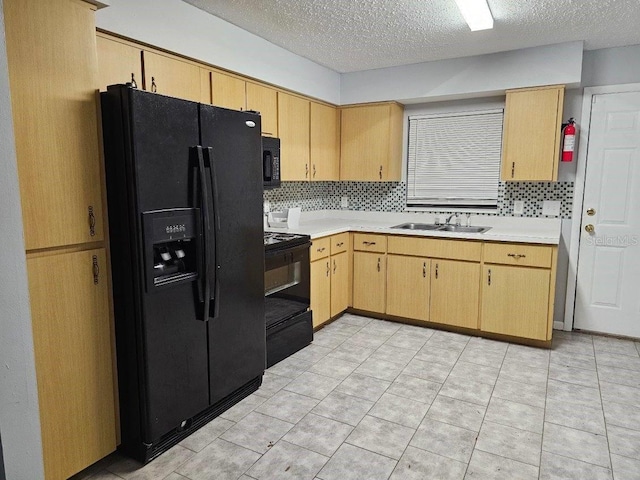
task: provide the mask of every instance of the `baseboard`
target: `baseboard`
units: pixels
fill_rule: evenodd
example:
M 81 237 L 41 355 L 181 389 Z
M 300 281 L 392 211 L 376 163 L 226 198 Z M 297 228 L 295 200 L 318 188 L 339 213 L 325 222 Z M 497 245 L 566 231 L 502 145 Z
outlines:
M 556 322 L 554 321 L 553 325 L 553 329 L 558 330 L 564 330 L 564 322 Z

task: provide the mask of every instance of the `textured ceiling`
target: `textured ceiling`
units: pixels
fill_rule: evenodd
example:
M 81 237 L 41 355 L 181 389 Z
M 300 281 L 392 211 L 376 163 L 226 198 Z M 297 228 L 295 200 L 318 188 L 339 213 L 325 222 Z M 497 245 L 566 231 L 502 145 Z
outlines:
M 495 20 L 493 30 L 470 32 L 454 0 L 183 0 L 288 50 L 339 72 L 348 72 L 490 53 L 584 39 L 587 50 L 609 47 L 640 44 L 640 0 L 487 0 Z

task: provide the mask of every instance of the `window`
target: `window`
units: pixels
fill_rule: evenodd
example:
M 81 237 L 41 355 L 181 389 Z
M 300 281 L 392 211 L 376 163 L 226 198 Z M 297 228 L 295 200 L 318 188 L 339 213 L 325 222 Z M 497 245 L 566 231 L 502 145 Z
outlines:
M 489 110 L 472 112 L 410 116 L 409 121 L 407 193 L 407 206 L 422 206 L 482 208 L 497 208 L 498 190 L 500 170 L 503 116 L 503 110 Z

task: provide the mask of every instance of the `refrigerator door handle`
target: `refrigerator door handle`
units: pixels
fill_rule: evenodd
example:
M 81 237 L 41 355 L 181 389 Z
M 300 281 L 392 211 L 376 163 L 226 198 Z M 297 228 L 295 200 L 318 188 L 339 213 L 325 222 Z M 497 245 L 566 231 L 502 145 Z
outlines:
M 203 147 L 205 154 L 207 166 L 209 167 L 211 180 L 210 184 L 212 190 L 211 195 L 213 207 L 213 227 L 214 229 L 213 240 L 208 241 L 207 246 L 210 249 L 208 253 L 213 260 L 213 290 L 212 307 L 213 313 L 210 312 L 210 319 L 216 319 L 219 315 L 219 294 L 220 290 L 219 279 L 219 271 L 220 267 L 218 263 L 218 241 L 220 230 L 220 224 L 219 205 L 217 179 L 216 166 L 212 147 Z
M 207 183 L 207 174 L 202 146 L 193 147 L 197 160 L 198 175 L 200 184 L 199 191 L 199 206 L 201 210 L 203 219 L 202 238 L 202 259 L 201 278 L 199 290 L 203 296 L 199 299 L 203 302 L 203 317 L 199 320 L 208 321 L 209 315 L 209 299 L 211 295 L 211 286 L 209 280 L 209 256 L 208 245 L 211 220 L 210 217 L 208 188 Z

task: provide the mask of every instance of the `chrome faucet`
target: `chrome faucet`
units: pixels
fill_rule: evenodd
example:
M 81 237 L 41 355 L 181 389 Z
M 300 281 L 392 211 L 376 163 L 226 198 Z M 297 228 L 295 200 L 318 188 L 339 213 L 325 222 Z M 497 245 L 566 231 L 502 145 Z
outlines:
M 456 219 L 456 225 L 460 225 L 459 215 L 456 211 L 456 213 L 453 213 L 447 217 L 445 221 L 445 225 L 450 225 L 450 222 L 451 220 L 455 215 Z

